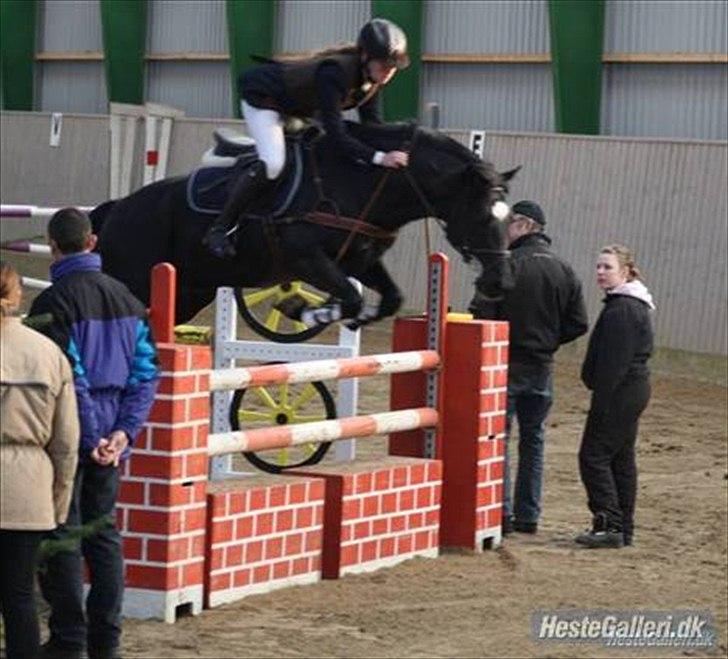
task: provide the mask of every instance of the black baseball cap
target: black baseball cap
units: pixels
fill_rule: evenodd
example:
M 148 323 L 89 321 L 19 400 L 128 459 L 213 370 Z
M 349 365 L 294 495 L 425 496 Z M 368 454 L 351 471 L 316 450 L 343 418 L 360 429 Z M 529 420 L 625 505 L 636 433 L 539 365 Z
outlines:
M 529 200 L 522 200 L 513 205 L 511 210 L 513 214 L 518 214 L 527 217 L 542 226 L 545 226 L 546 222 L 544 212 L 538 204 Z

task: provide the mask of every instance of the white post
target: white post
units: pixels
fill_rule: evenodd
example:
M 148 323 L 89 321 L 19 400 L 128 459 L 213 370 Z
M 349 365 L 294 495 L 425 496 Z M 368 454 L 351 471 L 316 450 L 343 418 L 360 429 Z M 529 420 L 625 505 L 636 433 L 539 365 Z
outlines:
M 162 119 L 158 156 L 158 162 L 155 173 L 154 181 L 158 181 L 164 179 L 166 175 L 171 139 L 172 118 L 166 117 Z
M 358 378 L 349 378 L 338 382 L 337 411 L 339 417 L 357 416 L 358 403 L 359 383 Z M 340 323 L 339 334 L 339 345 L 350 349 L 353 357 L 360 355 L 361 335 L 361 330 L 352 331 L 347 329 L 344 325 Z M 337 442 L 334 448 L 337 461 L 353 461 L 356 457 L 356 439 L 348 439 Z M 352 278 L 350 280 L 361 295 L 363 287 L 359 281 Z
M 120 160 L 121 140 L 121 115 L 111 113 L 109 118 L 110 122 L 110 154 L 109 171 L 110 175 L 109 182 L 109 199 L 119 199 Z
M 145 116 L 145 139 L 144 156 L 143 179 L 142 184 L 145 186 L 151 183 L 155 180 L 155 176 L 156 162 L 150 162 L 150 158 L 152 157 L 152 153 L 157 151 L 156 146 L 156 127 L 157 117 L 150 115 Z M 159 154 L 155 154 L 155 159 Z
M 237 311 L 232 288 L 222 287 L 217 290 L 215 305 L 215 318 L 213 356 L 213 369 L 231 368 L 235 365 L 234 359 L 227 354 L 225 346 L 229 342 L 236 341 L 237 327 Z M 212 434 L 231 431 L 229 420 L 229 411 L 233 395 L 231 391 L 215 391 L 212 395 L 212 421 L 210 430 Z M 232 472 L 232 455 L 229 454 L 210 458 L 210 480 L 219 480 L 223 479 Z
M 232 288 L 218 288 L 215 306 L 215 331 L 213 349 L 213 369 L 230 368 L 234 366 L 237 359 L 256 360 L 266 362 L 276 361 L 289 362 L 322 359 L 333 359 L 359 356 L 360 346 L 360 329 L 352 332 L 343 327 L 340 328 L 338 345 L 306 343 L 296 344 L 286 344 L 267 341 L 249 341 L 237 340 L 237 308 Z M 338 381 L 337 412 L 338 417 L 356 416 L 358 404 L 358 378 Z M 211 433 L 226 432 L 230 431 L 229 412 L 232 396 L 230 391 L 213 392 Z M 216 480 L 241 473 L 232 470 L 232 456 L 211 457 L 210 478 Z M 352 439 L 337 443 L 335 455 L 338 460 L 352 460 L 355 456 L 356 440 Z M 360 292 L 362 287 L 358 281 L 352 280 Z

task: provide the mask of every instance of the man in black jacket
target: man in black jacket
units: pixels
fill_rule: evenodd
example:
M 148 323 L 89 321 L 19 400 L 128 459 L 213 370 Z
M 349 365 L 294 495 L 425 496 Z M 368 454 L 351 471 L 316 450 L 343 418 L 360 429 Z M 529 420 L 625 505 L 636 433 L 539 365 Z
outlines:
M 510 321 L 509 365 L 506 440 L 510 437 L 513 416 L 517 418 L 519 428 L 518 467 L 513 497 L 511 491 L 508 440 L 506 446 L 503 504 L 503 535 L 513 532 L 536 533 L 540 514 L 544 456 L 544 434 L 545 422 L 553 399 L 552 370 L 553 356 L 559 346 L 575 339 L 587 331 L 588 323 L 580 282 L 569 264 L 555 255 L 550 249 L 551 239 L 544 233 L 545 217 L 539 205 L 531 201 L 520 201 L 513 206 L 506 230 L 506 236 L 511 255 L 510 265 L 513 274 L 514 286 L 498 306 L 496 318 Z M 476 318 L 485 316 L 486 302 L 476 293 L 470 307 Z

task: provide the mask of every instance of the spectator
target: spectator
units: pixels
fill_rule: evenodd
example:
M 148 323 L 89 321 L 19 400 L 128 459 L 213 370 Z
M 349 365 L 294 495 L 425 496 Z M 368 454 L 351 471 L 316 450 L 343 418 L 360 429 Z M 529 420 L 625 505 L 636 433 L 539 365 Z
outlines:
M 597 284 L 606 294 L 604 306 L 592 333 L 582 369 L 582 381 L 592 392 L 591 403 L 579 453 L 580 474 L 588 495 L 588 506 L 593 515 L 592 529 L 578 536 L 575 542 L 590 548 L 616 548 L 633 543 L 637 473 L 636 469 L 635 448 L 639 418 L 650 400 L 650 384 L 647 363 L 653 348 L 651 313 L 655 308 L 652 297 L 642 281 L 630 249 L 619 245 L 612 245 L 602 249 L 597 261 Z
M 552 369 L 553 356 L 559 346 L 572 341 L 587 331 L 588 323 L 580 283 L 570 265 L 555 255 L 550 249 L 551 239 L 544 233 L 545 217 L 539 205 L 532 201 L 520 201 L 514 205 L 506 229 L 506 239 L 510 250 L 514 287 L 506 292 L 503 303 L 496 310 L 496 318 L 510 321 L 510 336 L 502 531 L 505 536 L 515 531 L 532 534 L 537 532 L 541 506 L 544 457 L 545 423 L 553 398 Z M 518 467 L 514 490 L 512 494 L 509 459 L 509 440 L 514 416 L 519 425 Z M 476 293 L 470 307 L 476 317 L 494 317 L 486 312 L 488 304 Z
M 63 208 L 51 218 L 48 227 L 48 237 L 54 261 L 51 266 L 52 286 L 41 293 L 31 306 L 31 316 L 50 314 L 52 319 L 44 330 L 65 352 L 72 365 L 81 426 L 79 462 L 68 523 L 51 534 L 53 539 L 66 542 L 74 536 L 84 535 L 79 547 L 77 542 L 72 550 L 59 551 L 48 557 L 40 581 L 43 594 L 51 606 L 50 639 L 43 647 L 43 657 L 80 657 L 86 647 L 90 658 L 118 656 L 121 631 L 121 613 L 124 576 L 121 538 L 115 524 L 114 512 L 119 485 L 119 464 L 128 457 L 131 444 L 147 417 L 152 404 L 158 378 L 155 347 L 150 332 L 145 308 L 121 283 L 102 273 L 100 256 L 93 252 L 96 242 L 88 217 L 76 208 Z M 89 566 L 90 588 L 84 612 L 82 554 Z
M 21 297 L 20 277 L 10 265 L 0 263 L 0 357 L 1 425 L 0 454 L 0 605 L 5 627 L 5 639 L 8 658 L 36 659 L 39 648 L 39 628 L 34 595 L 34 577 L 39 547 L 45 532 L 64 522 L 68 513 L 78 452 L 79 428 L 71 369 L 61 350 L 51 341 L 37 332 L 22 325 L 19 318 L 10 317 L 18 310 Z

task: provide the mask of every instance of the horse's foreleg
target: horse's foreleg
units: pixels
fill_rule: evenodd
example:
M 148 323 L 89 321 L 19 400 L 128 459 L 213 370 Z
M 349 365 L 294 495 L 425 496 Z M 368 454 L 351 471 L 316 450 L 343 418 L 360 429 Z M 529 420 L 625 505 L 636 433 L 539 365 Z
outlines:
M 400 291 L 381 261 L 377 261 L 358 278 L 363 285 L 379 293 L 380 297 L 379 304 L 374 311 L 364 310 L 363 314 L 347 326 L 351 329 L 356 329 L 371 322 L 394 315 L 401 307 L 404 299 Z
M 361 309 L 363 301 L 361 296 L 336 263 L 324 254 L 322 250 L 318 249 L 305 257 L 296 259 L 290 267 L 294 276 L 329 294 L 336 299 L 318 307 L 304 307 L 297 312 L 300 320 L 309 326 L 320 325 L 326 325 L 342 319 L 357 317 Z

